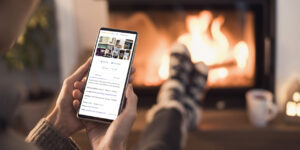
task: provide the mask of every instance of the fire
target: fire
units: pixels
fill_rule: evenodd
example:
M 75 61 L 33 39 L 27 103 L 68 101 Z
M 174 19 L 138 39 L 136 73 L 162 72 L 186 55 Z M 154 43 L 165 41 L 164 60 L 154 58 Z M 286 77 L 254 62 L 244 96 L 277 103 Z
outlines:
M 221 79 L 225 79 L 228 75 L 228 70 L 226 68 L 222 67 L 223 68 L 214 69 L 208 73 L 211 75 L 209 76 L 209 80 L 214 82 L 215 81 Z
M 144 85 L 148 86 L 152 86 L 159 85 L 162 81 L 167 79 L 169 74 L 169 66 L 170 56 L 169 51 L 165 51 L 169 49 L 170 49 L 167 43 L 168 43 L 166 39 L 164 37 L 160 37 L 159 40 L 160 41 L 156 46 L 154 49 L 155 50 L 152 54 L 148 56 L 150 58 L 146 60 L 148 61 L 148 62 L 146 66 L 142 66 L 146 68 L 145 71 Z
M 170 56 L 168 55 L 164 55 L 162 61 L 161 65 L 159 69 L 159 75 L 162 80 L 166 80 L 168 78 L 169 74 L 169 68 Z
M 214 19 L 213 14 L 209 11 L 203 11 L 197 16 L 188 16 L 186 20 L 186 24 L 189 32 L 179 37 L 178 41 L 185 44 L 189 49 L 192 56 L 192 61 L 195 62 L 203 61 L 208 65 L 210 65 L 223 62 L 228 52 L 229 48 L 229 42 L 223 32 L 222 34 L 221 28 L 225 21 L 224 17 L 218 17 Z M 208 28 L 211 23 L 211 29 Z
M 205 10 L 196 15 L 187 16 L 186 21 L 187 32 L 179 37 L 178 41 L 186 45 L 191 53 L 191 58 L 193 62 L 197 62 L 201 61 L 211 67 L 209 73 L 208 82 L 211 83 L 226 79 L 231 73 L 230 69 L 226 65 L 234 66 L 240 70 L 247 70 L 248 59 L 250 54 L 248 44 L 244 41 L 240 41 L 234 46 L 230 45 L 229 39 L 222 30 L 222 26 L 225 24 L 225 19 L 222 15 L 214 18 L 213 13 Z M 168 76 L 168 66 L 169 56 L 164 56 L 159 70 L 159 75 L 161 79 L 166 79 Z
M 234 48 L 234 56 L 237 62 L 238 66 L 238 67 L 242 69 L 246 67 L 247 63 L 247 60 L 249 56 L 249 49 L 246 43 L 244 42 L 239 42 Z
M 134 82 L 135 86 L 159 86 L 169 75 L 169 71 L 170 49 L 173 43 L 178 41 L 186 45 L 190 51 L 192 61 L 197 62 L 202 61 L 210 67 L 208 78 L 207 87 L 219 88 L 242 87 L 248 87 L 254 85 L 255 81 L 255 69 L 256 65 L 255 48 L 255 14 L 251 11 L 244 11 L 241 13 L 233 11 L 221 10 L 211 11 L 205 10 L 198 13 L 193 10 L 186 10 L 178 16 L 172 13 L 156 11 L 150 12 L 140 11 L 127 13 L 121 12 L 114 12 L 110 13 L 110 26 L 114 28 L 122 28 L 130 30 L 137 30 L 140 34 L 140 38 L 135 56 L 134 65 L 137 69 Z M 185 14 L 186 19 L 182 22 L 181 18 L 182 14 Z

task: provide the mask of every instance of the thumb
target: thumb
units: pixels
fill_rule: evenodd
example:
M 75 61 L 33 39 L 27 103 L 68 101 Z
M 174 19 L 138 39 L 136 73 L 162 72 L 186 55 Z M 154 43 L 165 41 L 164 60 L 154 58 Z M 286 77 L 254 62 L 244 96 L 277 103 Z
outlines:
M 90 56 L 87 61 L 76 70 L 69 78 L 72 82 L 79 81 L 81 81 L 85 75 L 88 71 L 90 67 L 91 63 L 91 59 L 92 60 Z
M 126 102 L 126 106 L 124 110 L 124 111 L 128 112 L 132 112 L 136 113 L 137 107 L 138 98 L 134 92 L 132 84 L 128 84 L 126 91 L 126 97 L 127 101 Z

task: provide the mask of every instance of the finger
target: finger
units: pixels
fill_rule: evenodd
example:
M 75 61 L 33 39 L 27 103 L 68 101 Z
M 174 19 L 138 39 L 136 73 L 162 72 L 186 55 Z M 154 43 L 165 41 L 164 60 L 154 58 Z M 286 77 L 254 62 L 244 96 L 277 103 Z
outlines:
M 123 112 L 118 116 L 116 120 L 113 121 L 109 128 L 107 132 L 108 136 L 114 136 L 109 134 L 115 134 L 117 133 L 118 137 L 126 138 L 129 134 L 137 115 L 136 109 L 137 105 L 137 96 L 135 95 L 131 84 L 128 84 L 125 95 L 127 99 L 126 104 L 126 106 Z M 115 130 L 120 131 L 122 132 L 117 132 L 116 132 Z
M 74 88 L 79 89 L 77 90 L 83 91 L 85 86 L 85 83 L 87 82 L 80 81 L 76 81 L 74 84 Z
M 73 102 L 73 106 L 75 110 L 78 110 L 79 109 L 80 101 L 77 99 L 76 98 Z
M 83 95 L 81 91 L 77 89 L 74 89 L 72 93 L 73 98 L 76 99 L 80 99 L 81 100 Z
M 134 76 L 133 75 L 136 71 L 135 67 L 132 67 L 131 70 L 130 74 L 129 83 L 132 83 L 134 79 Z
M 137 109 L 137 103 L 138 99 L 136 95 L 133 90 L 132 84 L 128 84 L 126 91 L 126 98 L 127 98 L 125 110 L 124 111 L 134 112 L 135 113 Z
M 132 83 L 134 79 L 134 77 L 132 76 L 130 76 L 129 81 L 129 83 Z
M 135 67 L 132 67 L 131 70 L 130 75 L 131 73 L 131 75 L 135 73 L 136 71 Z
M 81 81 L 85 83 L 87 79 L 87 76 L 85 76 Z
M 73 82 L 82 80 L 82 79 L 88 71 L 90 67 L 91 61 L 91 57 L 89 57 L 89 59 L 74 72 L 70 77 L 70 78 Z

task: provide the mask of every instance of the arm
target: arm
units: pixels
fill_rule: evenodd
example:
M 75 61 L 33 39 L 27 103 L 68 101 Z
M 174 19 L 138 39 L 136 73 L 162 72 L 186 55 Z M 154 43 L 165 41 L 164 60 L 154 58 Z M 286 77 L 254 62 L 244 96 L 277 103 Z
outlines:
M 61 134 L 58 130 L 54 128 L 52 124 L 48 122 L 45 118 L 44 118 L 39 121 L 39 122 L 29 134 L 26 138 L 25 140 L 27 143 L 31 143 L 36 145 L 40 148 L 44 150 L 79 150 L 79 148 L 72 139 L 65 136 Z
M 90 66 L 91 59 L 88 59 L 84 64 L 75 71 L 72 75 L 65 79 L 61 90 L 53 110 L 46 118 L 43 118 L 29 134 L 26 139 L 26 142 L 35 144 L 42 149 L 49 150 L 53 149 L 58 150 L 74 150 L 79 149 L 77 145 L 73 142 L 71 138 L 69 138 L 72 134 L 78 131 L 83 128 L 82 122 L 76 118 L 76 111 L 73 107 L 73 99 L 72 95 L 74 82 L 80 80 L 85 76 L 86 72 L 87 73 Z

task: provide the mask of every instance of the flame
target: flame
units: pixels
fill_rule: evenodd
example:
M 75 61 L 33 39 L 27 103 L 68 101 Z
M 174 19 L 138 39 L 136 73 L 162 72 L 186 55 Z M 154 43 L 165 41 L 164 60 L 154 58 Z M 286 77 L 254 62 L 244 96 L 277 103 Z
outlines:
M 188 48 L 191 54 L 191 58 L 194 63 L 201 61 L 210 66 L 215 66 L 210 69 L 209 74 L 208 81 L 208 85 L 214 84 L 222 81 L 232 75 L 241 75 L 247 71 L 247 67 L 249 62 L 250 52 L 248 45 L 245 41 L 239 41 L 234 45 L 230 45 L 229 39 L 226 35 L 222 29 L 225 22 L 225 17 L 221 16 L 214 17 L 213 12 L 205 10 L 196 15 L 191 15 L 187 16 L 185 21 L 188 32 L 178 37 L 178 42 L 185 44 Z M 158 73 L 160 79 L 163 80 L 168 79 L 169 69 L 168 70 L 170 55 L 165 55 L 161 58 L 161 62 Z
M 211 71 L 209 73 L 210 77 L 209 75 L 209 80 L 213 82 L 214 82 L 220 79 L 225 79 L 229 74 L 228 69 L 224 68 L 223 66 L 222 68 L 214 69 Z
M 188 13 L 183 23 L 178 20 L 174 19 L 174 25 L 169 27 L 165 23 L 158 27 L 151 17 L 157 17 L 151 13 L 141 12 L 137 12 L 125 17 L 122 13 L 112 13 L 110 17 L 115 18 L 110 21 L 111 26 L 115 28 L 120 28 L 133 29 L 139 31 L 142 40 L 138 46 L 134 64 L 137 68 L 136 76 L 134 84 L 140 86 L 159 86 L 164 80 L 168 78 L 169 71 L 168 67 L 169 63 L 171 46 L 176 40 L 186 45 L 190 52 L 193 63 L 201 61 L 210 67 L 207 83 L 208 87 L 237 87 L 253 85 L 255 72 L 255 27 L 255 15 L 252 11 L 248 11 L 242 14 L 237 15 L 226 11 L 211 11 L 205 10 L 192 14 Z M 226 18 L 231 16 L 230 20 Z M 243 17 L 242 21 L 239 17 Z M 216 15 L 217 13 L 222 15 Z
M 165 37 L 161 36 L 159 39 L 160 42 L 156 45 L 155 51 L 150 55 L 148 60 L 147 66 L 143 66 L 146 68 L 145 71 L 146 76 L 144 79 L 144 85 L 147 86 L 153 86 L 161 84 L 162 81 L 168 78 L 169 72 L 168 70 L 169 66 L 169 62 L 170 58 L 168 49 L 170 49 L 168 45 L 168 43 Z
M 159 69 L 159 75 L 162 80 L 166 80 L 168 78 L 169 74 L 169 68 L 170 56 L 168 55 L 164 55 L 162 61 L 161 65 Z
M 248 58 L 249 56 L 249 49 L 246 43 L 242 41 L 238 43 L 237 43 L 235 47 L 234 48 L 234 56 L 237 62 L 238 66 L 238 67 L 242 69 L 246 67 Z
M 222 30 L 222 26 L 224 25 L 225 19 L 222 15 L 214 18 L 212 12 L 206 10 L 201 12 L 195 16 L 188 16 L 186 19 L 186 25 L 189 32 L 182 35 L 178 38 L 178 41 L 186 45 L 190 51 L 193 62 L 203 61 L 206 65 L 211 66 L 215 64 L 221 64 L 225 62 L 234 62 L 230 64 L 236 64 L 236 67 L 245 70 L 248 62 L 249 54 L 249 49 L 247 44 L 243 41 L 238 42 L 231 51 L 228 38 Z M 208 81 L 213 83 L 221 79 L 226 79 L 229 75 L 229 69 L 218 65 L 222 67 L 211 69 L 209 72 L 209 76 Z
M 192 56 L 192 61 L 197 62 L 202 61 L 208 65 L 211 65 L 220 62 L 224 61 L 224 56 L 226 56 L 228 52 L 229 48 L 229 43 L 225 35 L 221 30 L 221 28 L 225 21 L 224 17 L 220 16 L 214 19 L 213 14 L 209 11 L 201 11 L 198 16 L 188 16 L 186 20 L 187 27 L 189 32 L 179 37 L 178 41 L 185 44 L 189 49 Z M 211 37 L 209 33 L 209 26 L 211 23 L 211 30 L 210 28 Z

